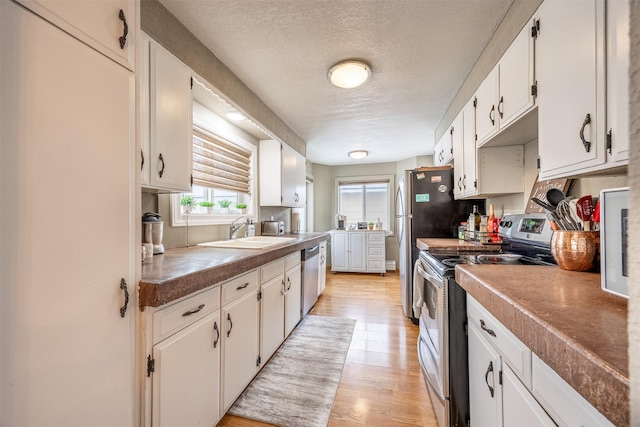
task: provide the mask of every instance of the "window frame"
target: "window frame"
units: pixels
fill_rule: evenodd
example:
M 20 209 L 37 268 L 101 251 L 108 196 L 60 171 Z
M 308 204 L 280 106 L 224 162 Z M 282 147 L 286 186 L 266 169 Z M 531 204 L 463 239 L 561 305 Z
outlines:
M 243 216 L 255 218 L 257 211 L 256 183 L 257 179 L 257 158 L 258 146 L 241 135 L 244 132 L 194 100 L 193 105 L 193 125 L 205 130 L 213 136 L 231 144 L 236 145 L 250 152 L 250 195 L 250 202 L 247 206 L 246 213 L 242 214 L 231 210 L 228 214 L 212 213 L 192 213 L 188 215 L 188 226 L 215 225 L 227 225 L 236 218 Z M 187 220 L 186 215 L 182 215 L 180 201 L 182 193 L 171 193 L 170 200 L 171 226 L 176 227 L 187 226 Z
M 355 176 L 341 176 L 335 177 L 334 184 L 334 205 L 336 208 L 335 216 L 340 213 L 340 185 L 354 182 L 366 184 L 371 184 L 384 182 L 388 182 L 387 201 L 387 211 L 389 224 L 386 224 L 387 228 L 385 230 L 389 235 L 393 235 L 393 228 L 394 218 L 393 214 L 394 204 L 395 175 L 390 174 L 388 175 L 377 175 Z

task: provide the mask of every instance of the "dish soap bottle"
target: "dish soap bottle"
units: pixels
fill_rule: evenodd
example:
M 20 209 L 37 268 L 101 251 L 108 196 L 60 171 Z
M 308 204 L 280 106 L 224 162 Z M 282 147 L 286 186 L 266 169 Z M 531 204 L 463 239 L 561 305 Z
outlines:
M 252 237 L 255 236 L 255 226 L 254 221 L 255 220 L 251 219 L 249 220 L 249 224 L 247 228 L 247 235 L 248 237 Z

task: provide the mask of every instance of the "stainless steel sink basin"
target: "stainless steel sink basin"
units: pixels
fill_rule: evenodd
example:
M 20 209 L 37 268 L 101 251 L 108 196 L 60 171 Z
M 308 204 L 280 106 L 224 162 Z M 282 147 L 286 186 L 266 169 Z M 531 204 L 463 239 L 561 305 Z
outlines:
M 268 236 L 253 236 L 251 237 L 225 240 L 201 243 L 197 246 L 227 248 L 248 249 L 261 249 L 290 242 L 297 238 Z

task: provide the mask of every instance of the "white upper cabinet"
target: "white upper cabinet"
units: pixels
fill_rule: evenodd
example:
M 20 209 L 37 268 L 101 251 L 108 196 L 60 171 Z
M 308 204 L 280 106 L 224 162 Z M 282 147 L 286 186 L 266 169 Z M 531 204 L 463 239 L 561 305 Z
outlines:
M 306 172 L 305 157 L 287 145 L 274 140 L 262 140 L 260 144 L 259 152 L 260 188 L 260 206 L 267 206 L 304 207 L 306 202 Z
M 155 189 L 191 192 L 192 152 L 192 111 L 193 103 L 191 85 L 191 72 L 189 68 L 154 41 L 149 41 L 149 82 L 141 82 L 141 107 L 146 101 L 142 97 L 148 83 L 148 123 L 145 123 L 145 110 L 141 118 L 141 134 L 144 163 L 142 165 L 143 183 L 148 182 L 148 186 Z M 144 140 L 148 125 L 148 144 Z M 144 154 L 145 145 L 148 146 L 148 156 Z M 148 171 L 144 168 L 148 163 Z
M 136 0 L 104 0 L 82 1 L 54 0 L 17 0 L 17 1 L 60 28 L 133 72 L 136 40 L 137 17 Z
M 444 166 L 449 164 L 453 159 L 453 150 L 452 141 L 454 129 L 452 125 L 442 136 L 435 146 L 434 155 L 434 162 L 435 166 Z
M 627 164 L 629 159 L 629 65 L 630 47 L 629 24 L 630 14 L 629 1 L 607 1 L 607 123 L 606 127 L 608 136 L 607 149 L 609 157 L 608 161 L 613 164 Z
M 534 74 L 533 39 L 530 26 L 526 25 L 521 31 L 500 60 L 478 89 L 476 93 L 477 102 L 476 121 L 477 143 L 479 147 L 487 143 L 497 134 L 502 132 L 532 109 L 535 103 L 534 91 L 535 79 Z M 530 126 L 526 129 L 519 129 L 496 145 L 522 144 L 533 138 L 532 134 L 536 128 Z
M 448 133 L 444 135 L 451 135 L 452 148 L 454 159 L 454 198 L 459 198 L 464 197 L 465 189 L 465 175 L 467 171 L 467 160 L 465 156 L 467 153 L 465 149 L 465 133 L 466 129 L 464 119 L 463 121 L 464 113 L 468 110 L 466 106 L 458 115 L 451 126 L 454 130 L 453 134 Z M 470 147 L 466 148 L 473 154 L 469 161 L 473 163 L 472 167 L 473 171 L 472 174 L 475 175 L 475 130 L 473 126 L 470 134 Z M 473 100 L 467 103 L 471 108 L 471 118 L 468 123 L 473 124 Z
M 536 44 L 536 73 L 538 82 L 540 179 L 548 179 L 573 176 L 602 169 L 607 161 L 606 144 L 605 95 L 604 32 L 605 6 L 604 0 L 567 1 L 555 0 L 545 0 L 539 10 L 539 31 Z

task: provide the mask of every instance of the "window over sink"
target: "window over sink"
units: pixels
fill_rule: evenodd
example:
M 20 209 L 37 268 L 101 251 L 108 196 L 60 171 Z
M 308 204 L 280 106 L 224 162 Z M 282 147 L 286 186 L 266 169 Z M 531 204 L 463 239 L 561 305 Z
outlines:
M 253 144 L 240 136 L 240 132 L 229 131 L 228 123 L 214 113 L 198 103 L 194 103 L 193 152 L 193 184 L 191 193 L 172 194 L 171 198 L 172 226 L 226 224 L 240 216 L 253 216 L 256 211 L 254 192 L 254 175 L 257 147 Z

